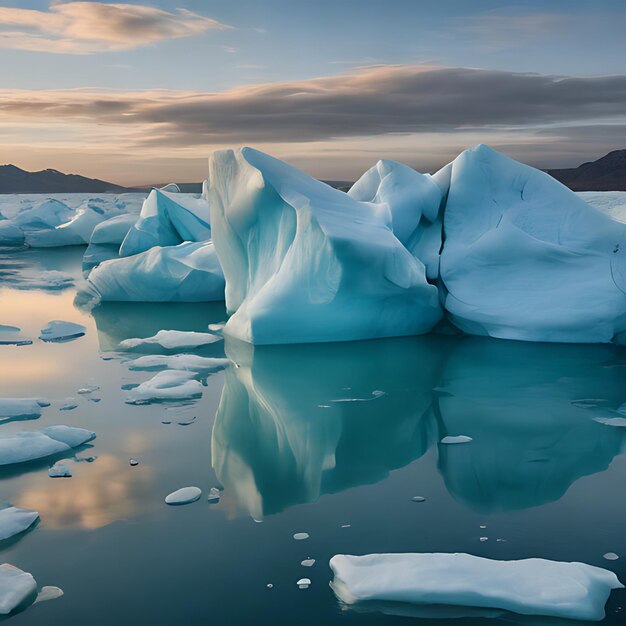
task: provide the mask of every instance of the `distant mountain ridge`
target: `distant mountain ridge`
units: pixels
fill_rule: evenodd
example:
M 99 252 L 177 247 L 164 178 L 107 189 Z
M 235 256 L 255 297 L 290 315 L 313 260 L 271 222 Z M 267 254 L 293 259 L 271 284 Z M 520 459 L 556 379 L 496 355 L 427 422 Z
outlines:
M 552 176 L 574 191 L 626 191 L 626 149 L 613 151 L 595 161 L 585 163 L 576 168 L 545 170 Z
M 89 178 L 74 174 L 65 174 L 54 169 L 50 169 L 34 172 L 29 172 L 9 163 L 8 165 L 0 165 L 0 193 L 104 193 L 108 192 L 117 193 L 133 190 L 102 180 Z

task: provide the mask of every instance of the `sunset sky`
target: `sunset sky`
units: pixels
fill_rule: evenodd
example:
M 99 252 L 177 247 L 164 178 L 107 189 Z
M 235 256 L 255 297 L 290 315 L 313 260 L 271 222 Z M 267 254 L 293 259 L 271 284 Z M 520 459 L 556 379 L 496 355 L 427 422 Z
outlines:
M 52 168 L 127 184 L 201 180 L 207 176 L 207 156 L 215 148 L 252 145 L 287 160 L 317 176 L 334 179 L 353 179 L 379 158 L 394 158 L 426 171 L 436 169 L 469 145 L 482 142 L 538 167 L 570 167 L 626 145 L 626 2 L 614 1 L 378 0 L 185 0 L 117 3 L 26 0 L 0 0 L 0 163 L 13 163 L 28 170 Z

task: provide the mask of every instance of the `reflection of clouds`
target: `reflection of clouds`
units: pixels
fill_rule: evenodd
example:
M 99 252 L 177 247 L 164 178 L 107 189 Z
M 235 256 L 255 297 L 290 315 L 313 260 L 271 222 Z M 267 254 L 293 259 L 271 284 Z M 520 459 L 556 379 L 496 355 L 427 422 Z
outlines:
M 42 522 L 47 528 L 58 529 L 77 528 L 94 529 L 102 527 L 115 521 L 128 518 L 140 513 L 151 499 L 148 487 L 154 477 L 150 467 L 142 465 L 140 470 L 129 468 L 127 461 L 103 454 L 92 463 L 73 464 L 74 477 L 70 479 L 51 479 L 37 475 L 32 486 L 26 488 L 15 505 L 39 511 Z

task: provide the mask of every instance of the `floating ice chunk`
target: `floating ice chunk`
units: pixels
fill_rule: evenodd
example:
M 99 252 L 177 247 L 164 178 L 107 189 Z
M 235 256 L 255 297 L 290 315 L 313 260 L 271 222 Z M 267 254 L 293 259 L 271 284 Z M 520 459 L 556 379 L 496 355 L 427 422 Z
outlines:
M 32 526 L 39 518 L 38 512 L 32 510 L 22 509 L 11 506 L 0 510 L 0 542 L 23 532 Z
M 213 486 L 210 490 L 208 497 L 208 502 L 212 504 L 218 504 L 221 498 L 221 493 L 219 489 Z
M 316 560 L 311 558 L 310 558 L 302 560 L 301 562 L 301 566 L 306 567 L 311 567 L 315 564 Z
M 54 228 L 59 225 L 72 219 L 74 212 L 70 207 L 56 199 L 48 199 L 36 207 L 34 207 L 20 212 L 11 220 L 13 224 L 19 227 L 22 231 L 27 232 Z
M 67 411 L 74 410 L 79 405 L 72 403 L 67 403 L 59 407 L 59 410 L 62 411 Z
M 426 500 L 425 497 L 421 496 L 415 496 L 410 499 L 414 502 L 423 502 Z
M 79 207 L 69 220 L 52 228 L 31 231 L 26 233 L 25 241 L 28 246 L 37 248 L 84 245 L 88 243 L 95 227 L 107 218 L 100 209 L 87 203 Z
M 33 601 L 37 588 L 36 581 L 30 573 L 25 572 L 10 564 L 6 563 L 0 565 L 0 614 L 4 615 L 8 614 L 27 600 L 33 595 Z
M 100 389 L 100 387 L 92 384 L 93 385 L 87 385 L 81 388 L 77 391 L 77 393 L 83 395 L 90 394 Z
M 603 417 L 593 417 L 594 421 L 603 424 L 615 427 L 626 427 L 626 418 L 624 417 L 607 418 Z
M 293 536 L 294 539 L 298 541 L 305 540 L 309 538 L 309 534 L 305 532 L 298 532 L 300 533 L 295 533 Z
M 301 589 L 308 589 L 312 583 L 310 579 L 308 578 L 302 578 L 297 581 L 298 588 Z
M 39 592 L 34 603 L 38 603 L 56 599 L 57 599 L 65 594 L 62 589 L 56 586 L 43 586 Z
M 86 327 L 77 323 L 55 320 L 48 323 L 48 324 L 45 328 L 41 330 L 40 339 L 46 342 L 55 342 L 59 343 L 73 340 L 85 335 Z
M 95 433 L 83 428 L 72 427 L 64 425 L 55 425 L 44 428 L 41 432 L 52 439 L 63 443 L 71 448 L 75 448 L 94 439 L 96 437 Z
M 67 478 L 72 477 L 72 473 L 70 469 L 66 464 L 60 463 L 56 463 L 48 469 L 48 474 L 50 478 Z
M 440 443 L 445 444 L 459 444 L 471 442 L 473 440 L 471 437 L 464 435 L 460 435 L 456 436 L 446 436 L 441 439 Z
M 202 492 L 200 488 L 193 486 L 181 488 L 171 493 L 165 498 L 165 502 L 170 505 L 179 505 L 191 503 L 197 501 L 201 496 Z
M 61 439 L 58 433 L 54 437 L 54 426 L 39 432 L 20 432 L 10 435 L 0 435 L 0 465 L 6 465 L 26 462 L 65 452 L 94 438 L 95 434 L 80 428 L 63 427 L 72 431 L 76 431 L 74 440 L 79 442 L 72 446 Z
M 385 391 L 375 390 L 371 392 L 371 397 L 361 398 L 360 397 L 348 398 L 334 399 L 330 401 L 336 403 L 349 402 L 357 402 L 370 401 L 386 395 Z
M 441 316 L 437 287 L 428 283 L 424 264 L 409 252 L 394 234 L 392 215 L 388 205 L 358 201 L 280 161 L 250 148 L 235 152 L 228 150 L 214 153 L 210 159 L 209 198 L 213 239 L 226 279 L 226 306 L 231 315 L 224 329 L 225 333 L 254 344 L 262 344 L 343 341 L 424 333 L 432 329 Z
M 35 398 L 0 398 L 0 423 L 16 419 L 35 419 L 41 417 L 41 408 L 48 405 L 48 403 Z
M 441 256 L 441 278 L 446 289 L 445 306 L 452 320 L 461 330 L 473 334 L 528 341 L 608 343 L 626 329 L 626 224 L 619 223 L 592 207 L 547 174 L 516 162 L 482 145 L 464 152 L 435 179 L 449 178 L 444 218 L 445 240 Z
M 212 371 L 216 371 L 227 367 L 230 362 L 227 358 L 223 358 L 203 357 L 198 355 L 188 354 L 177 354 L 175 355 L 147 355 L 139 357 L 129 363 L 128 368 L 131 370 L 154 370 L 165 369 L 188 370 L 197 372 Z
M 115 216 L 97 225 L 94 229 L 89 242 L 89 245 L 84 254 L 82 267 L 84 272 L 90 272 L 94 267 L 107 260 L 113 259 L 119 257 L 119 249 L 121 244 L 131 228 L 137 222 L 138 216 L 134 214 L 124 214 Z
M 620 559 L 619 558 L 619 557 L 616 553 L 612 552 L 608 552 L 603 555 L 603 557 L 604 559 L 612 561 Z
M 18 327 L 7 325 L 0 325 L 0 345 L 14 345 L 18 346 L 29 345 L 33 343 L 31 339 L 26 338 L 21 335 L 21 329 Z
M 139 219 L 130 229 L 120 248 L 120 256 L 125 257 L 138 254 L 158 246 L 176 246 L 184 241 L 191 242 L 199 242 L 211 240 L 209 208 L 206 200 L 189 194 L 174 193 L 157 189 L 153 189 L 144 202 Z
M 158 373 L 151 379 L 142 383 L 136 387 L 130 390 L 126 403 L 131 404 L 144 404 L 155 402 L 196 398 L 201 396 L 203 388 L 201 383 L 195 379 L 196 373 L 192 372 L 175 370 L 165 370 Z
M 221 322 L 217 323 L 213 323 L 208 325 L 208 329 L 213 332 L 221 332 L 225 326 L 226 322 Z
M 188 242 L 168 247 L 156 247 L 132 256 L 105 261 L 92 270 L 88 277 L 86 295 L 93 295 L 101 301 L 135 301 L 172 302 L 223 301 L 225 285 L 223 273 L 212 242 L 207 240 L 200 242 Z
M 192 331 L 164 330 L 160 330 L 156 335 L 146 338 L 133 338 L 124 340 L 119 344 L 123 349 L 135 348 L 144 345 L 155 344 L 169 350 L 195 348 L 221 341 L 221 337 L 212 334 Z
M 329 561 L 335 577 L 331 585 L 338 598 L 347 605 L 365 601 L 379 601 L 491 608 L 501 609 L 525 615 L 538 615 L 561 618 L 598 621 L 604 618 L 604 606 L 612 589 L 624 587 L 613 572 L 581 563 L 556 562 L 537 558 L 512 561 L 493 560 L 460 553 L 454 554 L 375 554 L 364 556 L 336 555 Z

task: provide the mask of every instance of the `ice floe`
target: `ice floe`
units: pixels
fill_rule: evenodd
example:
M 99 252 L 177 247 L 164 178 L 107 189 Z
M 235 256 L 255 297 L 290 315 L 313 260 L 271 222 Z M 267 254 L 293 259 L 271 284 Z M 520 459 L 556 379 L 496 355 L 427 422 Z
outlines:
M 137 358 L 129 362 L 128 369 L 133 370 L 144 370 L 146 371 L 164 369 L 186 370 L 200 372 L 216 371 L 227 367 L 230 362 L 227 358 L 206 357 L 190 354 L 176 354 L 174 355 L 145 355 Z
M 77 323 L 55 320 L 48 323 L 46 327 L 42 329 L 39 337 L 42 341 L 59 343 L 73 340 L 85 335 L 86 327 Z
M 70 468 L 64 463 L 58 462 L 48 469 L 48 476 L 51 478 L 68 478 L 72 477 L 72 473 Z
M 35 580 L 31 574 L 23 571 L 11 564 L 5 563 L 0 565 L 0 614 L 4 615 L 8 614 L 31 598 L 34 602 L 37 589 L 37 585 Z
M 425 264 L 410 253 L 394 233 L 392 209 L 386 202 L 361 202 L 270 156 L 249 148 L 238 151 L 220 151 L 211 155 L 209 171 L 209 199 L 212 235 L 226 280 L 226 306 L 231 315 L 224 329 L 225 333 L 251 343 L 262 344 L 340 341 L 423 333 L 431 330 L 441 317 L 437 288 L 427 282 Z M 418 191 L 399 195 L 398 227 L 407 238 L 419 219 L 415 217 L 430 200 L 414 205 L 415 215 L 406 220 L 406 197 L 421 196 L 421 183 Z M 425 193 L 437 193 L 437 185 L 431 185 Z M 385 201 L 395 195 L 384 191 Z
M 31 345 L 33 341 L 23 336 L 22 336 L 20 327 L 0 324 L 0 345 L 14 345 L 18 346 Z
M 130 349 L 145 345 L 155 344 L 170 350 L 195 348 L 222 341 L 222 338 L 213 334 L 193 331 L 161 330 L 156 335 L 145 338 L 131 338 L 121 341 L 119 345 L 124 349 Z
M 65 594 L 62 589 L 56 586 L 43 586 L 39 592 L 36 598 L 34 603 L 38 603 L 56 599 L 57 599 Z
M 33 398 L 0 398 L 0 423 L 7 421 L 18 419 L 35 419 L 40 417 L 42 407 L 49 406 L 49 403 L 39 399 Z
M 301 578 L 296 583 L 299 589 L 308 589 L 311 585 L 312 584 L 310 579 L 308 578 Z
M 611 561 L 617 560 L 620 558 L 619 557 L 616 553 L 612 552 L 608 552 L 603 555 L 604 560 L 605 559 Z
M 457 435 L 455 436 L 446 436 L 441 439 L 440 443 L 445 444 L 460 444 L 472 442 L 473 438 L 465 435 Z
M 308 558 L 301 561 L 301 566 L 306 567 L 311 567 L 315 564 L 316 560 L 311 558 Z
M 193 486 L 181 488 L 171 493 L 165 498 L 165 502 L 170 505 L 181 505 L 196 502 L 201 496 L 202 492 L 200 488 Z
M 39 518 L 38 512 L 31 510 L 17 508 L 13 506 L 10 506 L 0 510 L 0 541 L 3 541 L 23 532 L 32 526 Z
M 305 532 L 298 532 L 293 535 L 293 537 L 296 541 L 300 541 L 305 540 L 309 538 L 309 534 Z
M 203 388 L 202 383 L 195 379 L 198 373 L 194 372 L 175 370 L 164 370 L 156 374 L 150 379 L 129 390 L 129 394 L 126 400 L 127 404 L 143 404 L 175 400 L 191 399 L 201 397 Z
M 476 607 L 500 609 L 526 615 L 538 615 L 558 618 L 599 621 L 605 617 L 604 607 L 612 589 L 623 587 L 615 574 L 607 570 L 581 563 L 559 562 L 536 558 L 513 561 L 499 561 L 466 554 L 419 553 L 413 554 L 375 554 L 363 556 L 336 555 L 329 562 L 335 576 L 332 587 L 338 598 L 347 605 L 363 602 L 389 602 Z
M 31 461 L 62 453 L 67 452 L 94 439 L 96 435 L 91 431 L 80 428 L 59 425 L 45 428 L 41 431 L 25 432 L 20 432 L 8 435 L 0 435 L 0 466 Z

